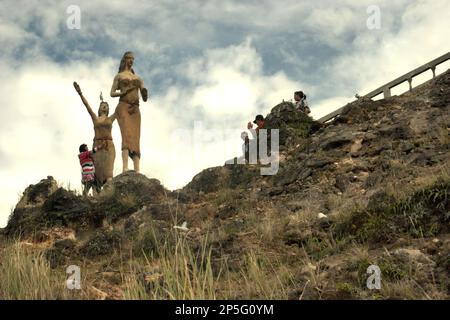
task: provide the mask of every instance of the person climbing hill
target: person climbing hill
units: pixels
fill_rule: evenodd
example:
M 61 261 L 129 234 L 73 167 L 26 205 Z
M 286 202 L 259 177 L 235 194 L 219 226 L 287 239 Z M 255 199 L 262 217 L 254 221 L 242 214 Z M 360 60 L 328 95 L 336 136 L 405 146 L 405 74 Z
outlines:
M 83 196 L 87 196 L 91 188 L 97 193 L 101 191 L 96 180 L 95 171 L 95 167 L 93 158 L 93 154 L 97 152 L 97 148 L 94 148 L 93 151 L 89 151 L 87 144 L 82 144 L 79 148 L 79 154 L 78 156 L 82 171 Z

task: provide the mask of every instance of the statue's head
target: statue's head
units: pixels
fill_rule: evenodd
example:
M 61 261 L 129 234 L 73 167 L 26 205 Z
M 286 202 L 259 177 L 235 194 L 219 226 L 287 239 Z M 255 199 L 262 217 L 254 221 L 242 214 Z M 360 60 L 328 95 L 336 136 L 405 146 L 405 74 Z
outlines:
M 109 106 L 107 102 L 103 101 L 99 104 L 98 115 L 99 117 L 103 115 L 108 116 L 109 114 Z
M 126 52 L 125 52 L 121 60 L 119 68 L 119 73 L 125 70 L 125 68 L 128 68 L 134 75 L 134 71 L 132 67 L 134 62 L 134 56 L 133 52 L 129 51 L 128 51 Z

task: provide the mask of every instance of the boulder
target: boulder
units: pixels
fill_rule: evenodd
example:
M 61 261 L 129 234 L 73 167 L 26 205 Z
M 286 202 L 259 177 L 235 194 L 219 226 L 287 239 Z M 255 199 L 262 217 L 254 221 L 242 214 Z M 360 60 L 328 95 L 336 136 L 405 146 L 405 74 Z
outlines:
M 353 138 L 353 134 L 349 132 L 343 132 L 341 133 L 334 133 L 331 137 L 324 139 L 321 143 L 321 148 L 325 151 L 326 151 L 342 147 L 352 142 Z
M 193 177 L 192 181 L 187 184 L 182 190 L 186 192 L 192 191 L 200 193 L 200 192 L 207 193 L 215 192 L 225 188 L 230 188 L 234 189 L 239 187 L 244 188 L 256 177 L 260 176 L 260 169 L 258 166 L 242 165 L 224 165 L 226 166 L 209 168 L 202 171 Z
M 120 218 L 128 216 L 145 206 L 152 204 L 159 204 L 168 200 L 168 196 L 169 192 L 165 189 L 157 179 L 150 179 L 143 175 L 132 171 L 126 171 L 105 184 L 99 196 L 96 204 L 93 208 L 93 216 L 97 225 L 100 225 L 104 218 L 114 222 Z
M 380 128 L 379 131 L 380 135 L 384 137 L 387 137 L 393 140 L 402 139 L 407 139 L 411 137 L 411 130 L 408 125 L 404 124 L 395 124 L 391 125 L 386 125 Z
M 58 187 L 56 181 L 50 176 L 34 185 L 30 185 L 24 192 L 21 198 L 9 219 L 5 232 L 6 236 L 23 235 L 28 235 L 44 227 L 50 227 L 56 225 L 66 225 L 85 216 L 89 208 L 87 200 L 77 195 L 73 192 Z
M 282 146 L 292 143 L 298 138 L 304 138 L 310 135 L 309 134 L 314 122 L 312 118 L 302 112 L 295 109 L 295 105 L 291 102 L 283 102 L 273 107 L 271 111 L 266 117 L 266 126 L 270 129 L 279 129 L 279 144 Z
M 25 189 L 21 198 L 17 204 L 15 209 L 24 209 L 36 207 L 41 206 L 50 195 L 58 189 L 57 183 L 52 176 L 49 176 L 45 179 L 43 179 L 38 183 L 34 185 L 31 185 Z
M 130 170 L 115 177 L 104 185 L 103 189 L 100 194 L 100 198 L 105 198 L 112 196 L 125 196 L 127 195 L 136 197 L 142 202 L 157 202 L 163 198 L 168 192 L 161 184 L 159 180 L 147 178 L 145 175 L 138 173 L 132 170 Z

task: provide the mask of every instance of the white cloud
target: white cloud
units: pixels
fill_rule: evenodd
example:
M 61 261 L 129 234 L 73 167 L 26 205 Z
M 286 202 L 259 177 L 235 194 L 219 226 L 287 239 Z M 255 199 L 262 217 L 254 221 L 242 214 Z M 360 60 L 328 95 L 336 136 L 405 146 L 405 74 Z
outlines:
M 346 91 L 350 94 L 359 91 L 359 94 L 366 93 L 391 80 L 447 52 L 450 47 L 450 39 L 446 34 L 450 27 L 450 2 L 443 0 L 435 1 L 420 1 L 409 4 L 400 15 L 395 17 L 401 26 L 398 30 L 391 30 L 389 25 L 384 24 L 385 20 L 391 21 L 394 17 L 389 17 L 390 13 L 388 9 L 381 10 L 382 22 L 381 30 L 367 30 L 358 34 L 352 44 L 352 50 L 335 62 L 330 71 L 331 80 L 339 83 L 340 87 L 353 88 L 353 92 Z
M 311 116 L 315 119 L 319 119 L 324 116 L 330 113 L 330 110 L 335 110 L 345 105 L 349 102 L 355 100 L 355 98 L 350 96 L 346 97 L 347 96 L 343 96 L 341 97 L 335 97 L 328 99 L 322 100 L 316 105 L 312 105 L 311 108 Z
M 261 57 L 251 45 L 252 41 L 248 40 L 241 44 L 223 49 L 207 50 L 205 56 L 190 63 L 186 73 L 192 83 L 198 84 L 184 101 L 193 108 L 199 106 L 203 107 L 203 111 L 213 119 L 219 119 L 224 116 L 242 115 L 241 119 L 247 119 L 256 113 L 269 111 L 268 109 L 284 99 L 291 99 L 294 91 L 298 88 L 307 86 L 289 79 L 282 71 L 271 75 L 265 75 L 263 71 L 263 63 Z

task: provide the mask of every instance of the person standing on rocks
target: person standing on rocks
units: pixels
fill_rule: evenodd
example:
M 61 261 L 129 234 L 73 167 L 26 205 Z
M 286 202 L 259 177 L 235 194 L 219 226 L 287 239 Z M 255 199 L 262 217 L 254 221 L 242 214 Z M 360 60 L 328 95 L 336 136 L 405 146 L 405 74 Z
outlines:
M 93 146 L 97 151 L 93 156 L 96 169 L 96 178 L 97 184 L 101 187 L 108 181 L 113 178 L 113 172 L 115 157 L 115 148 L 111 132 L 112 130 L 112 125 L 116 118 L 116 114 L 109 116 L 109 106 L 107 102 L 103 101 L 102 96 L 98 111 L 98 115 L 95 114 L 86 99 L 82 94 L 80 86 L 75 82 L 73 84 L 82 101 L 91 117 L 94 127 L 94 132 L 95 134 L 93 142 Z
M 115 111 L 119 123 L 122 139 L 122 152 L 123 172 L 128 171 L 128 156 L 133 160 L 134 168 L 136 172 L 140 172 L 140 160 L 141 156 L 140 145 L 141 119 L 141 115 L 139 107 L 139 91 L 145 103 L 148 97 L 148 92 L 142 79 L 136 75 L 132 67 L 134 62 L 134 54 L 131 52 L 126 52 L 123 56 L 121 60 L 118 72 L 114 79 L 110 93 L 111 97 L 119 97 L 119 102 Z

